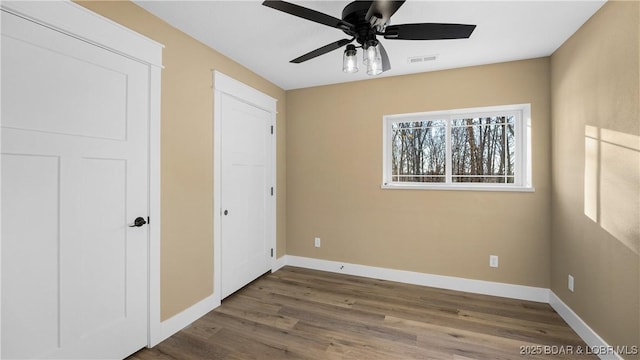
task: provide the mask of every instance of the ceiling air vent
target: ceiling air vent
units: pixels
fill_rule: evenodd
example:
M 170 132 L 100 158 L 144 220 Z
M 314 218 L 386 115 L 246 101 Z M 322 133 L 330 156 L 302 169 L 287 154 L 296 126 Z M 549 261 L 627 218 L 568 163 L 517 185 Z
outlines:
M 408 63 L 412 64 L 416 63 L 420 63 L 430 61 L 434 61 L 437 59 L 438 55 L 429 55 L 425 56 L 419 56 L 409 57 L 408 59 Z

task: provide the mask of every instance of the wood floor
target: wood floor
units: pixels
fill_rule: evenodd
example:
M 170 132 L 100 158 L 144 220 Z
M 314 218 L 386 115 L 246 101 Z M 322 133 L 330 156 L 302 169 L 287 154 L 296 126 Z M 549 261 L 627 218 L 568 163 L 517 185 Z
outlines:
M 222 305 L 183 330 L 151 349 L 144 349 L 131 356 L 129 360 L 250 359 L 361 359 L 365 360 L 420 359 L 549 359 L 597 359 L 575 354 L 586 345 L 547 304 L 465 293 L 290 267 L 286 267 L 276 272 L 262 277 L 223 301 Z

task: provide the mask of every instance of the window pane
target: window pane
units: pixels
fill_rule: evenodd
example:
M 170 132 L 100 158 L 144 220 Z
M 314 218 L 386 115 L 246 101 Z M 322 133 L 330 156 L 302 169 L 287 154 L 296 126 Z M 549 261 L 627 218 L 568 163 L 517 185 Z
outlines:
M 503 187 L 513 189 L 515 184 L 517 188 L 526 188 L 530 186 L 530 173 L 526 171 L 530 158 L 527 152 L 529 148 L 530 134 L 522 123 L 522 118 L 530 116 L 530 105 L 510 105 L 503 107 L 494 106 L 482 108 L 439 111 L 417 114 L 395 115 L 385 116 L 384 134 L 389 153 L 385 154 L 383 179 L 389 188 L 442 188 L 428 185 L 439 183 L 444 188 L 499 190 Z
M 452 182 L 488 183 L 513 183 L 515 156 L 514 121 L 512 116 L 499 116 L 497 117 L 489 117 L 454 119 L 452 123 L 451 135 L 452 149 Z
M 435 120 L 433 121 L 402 122 L 392 123 L 392 181 L 397 182 L 445 182 L 446 142 L 446 120 Z

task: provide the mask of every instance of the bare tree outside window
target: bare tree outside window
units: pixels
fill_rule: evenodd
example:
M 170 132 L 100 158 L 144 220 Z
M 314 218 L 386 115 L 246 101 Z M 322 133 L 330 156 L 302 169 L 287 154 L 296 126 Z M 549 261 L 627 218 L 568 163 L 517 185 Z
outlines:
M 446 144 L 446 121 L 437 120 L 432 121 L 394 123 L 392 127 L 392 152 L 393 156 L 392 167 L 393 181 L 404 182 L 445 182 Z
M 514 116 L 501 116 L 497 117 L 454 119 L 451 126 L 452 156 L 452 182 L 505 183 L 514 183 L 515 151 L 515 143 Z
M 530 186 L 528 166 L 527 144 L 530 140 L 527 125 L 522 123 L 523 113 L 529 114 L 529 104 L 519 105 L 505 106 L 506 111 L 493 106 L 487 111 L 476 111 L 465 113 L 464 109 L 420 114 L 392 115 L 385 117 L 386 155 L 385 185 L 398 186 L 405 184 L 412 186 L 431 184 L 476 186 L 483 184 L 487 186 L 495 186 L 499 185 L 525 187 Z

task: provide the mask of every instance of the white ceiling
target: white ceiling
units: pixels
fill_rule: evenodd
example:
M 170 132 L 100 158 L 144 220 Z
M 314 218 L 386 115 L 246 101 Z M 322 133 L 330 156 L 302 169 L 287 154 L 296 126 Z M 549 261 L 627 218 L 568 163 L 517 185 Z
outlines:
M 391 19 L 392 24 L 431 22 L 477 24 L 476 28 L 470 39 L 428 41 L 382 40 L 393 68 L 379 76 L 390 76 L 549 56 L 604 4 L 604 0 L 576 1 L 414 1 L 408 0 Z M 356 75 L 342 73 L 342 48 L 300 64 L 290 64 L 290 60 L 326 44 L 349 37 L 340 30 L 299 18 L 261 5 L 261 1 L 147 1 L 133 0 L 139 5 L 167 22 L 267 79 L 285 90 L 352 81 L 370 79 L 362 67 Z M 291 2 L 340 18 L 344 7 L 349 1 L 292 1 Z M 408 57 L 438 55 L 435 61 L 411 64 L 407 61 Z M 357 55 L 361 61 L 361 52 Z

